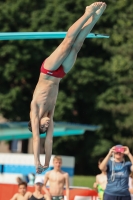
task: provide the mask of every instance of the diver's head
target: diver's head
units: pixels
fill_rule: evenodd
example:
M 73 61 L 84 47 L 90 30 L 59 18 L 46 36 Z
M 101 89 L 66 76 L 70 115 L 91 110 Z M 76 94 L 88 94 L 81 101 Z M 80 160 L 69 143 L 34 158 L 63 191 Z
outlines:
M 48 117 L 44 117 L 40 120 L 39 129 L 39 133 L 42 134 L 46 132 L 47 132 L 49 126 L 50 120 L 50 118 Z M 30 120 L 28 124 L 28 128 L 32 133 L 32 125 Z

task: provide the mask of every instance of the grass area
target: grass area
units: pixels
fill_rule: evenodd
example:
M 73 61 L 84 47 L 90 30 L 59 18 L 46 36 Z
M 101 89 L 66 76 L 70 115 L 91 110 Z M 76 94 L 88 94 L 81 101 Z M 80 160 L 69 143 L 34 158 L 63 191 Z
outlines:
M 93 186 L 94 181 L 95 183 L 95 176 L 74 176 L 74 178 L 73 185 L 76 186 L 88 187 L 92 188 Z

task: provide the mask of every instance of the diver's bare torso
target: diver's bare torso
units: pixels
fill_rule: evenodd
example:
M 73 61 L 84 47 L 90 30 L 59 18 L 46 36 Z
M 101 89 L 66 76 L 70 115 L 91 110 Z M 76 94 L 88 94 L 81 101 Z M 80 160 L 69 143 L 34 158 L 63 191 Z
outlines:
M 33 98 L 31 104 L 31 105 L 33 104 L 37 106 L 39 110 L 38 112 L 39 118 L 46 117 L 50 117 L 51 114 L 55 106 L 58 93 L 59 83 L 61 79 L 41 73 L 40 72 L 40 76 L 34 92 L 33 94 Z

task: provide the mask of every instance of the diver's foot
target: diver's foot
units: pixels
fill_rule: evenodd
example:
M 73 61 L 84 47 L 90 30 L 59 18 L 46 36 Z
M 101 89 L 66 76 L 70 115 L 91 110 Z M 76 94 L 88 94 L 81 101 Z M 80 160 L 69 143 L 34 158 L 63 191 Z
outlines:
M 106 3 L 103 2 L 100 7 L 95 13 L 94 15 L 94 19 L 98 20 L 101 16 L 106 8 L 107 4 L 106 6 Z
M 91 5 L 86 7 L 85 14 L 89 17 L 92 15 L 101 7 L 102 3 L 103 2 L 96 2 L 92 4 Z
M 42 166 L 41 164 L 37 166 L 36 171 L 37 174 L 40 174 L 49 168 L 48 166 Z
M 40 163 L 36 168 L 36 172 L 37 174 L 41 174 L 43 171 L 43 167 Z

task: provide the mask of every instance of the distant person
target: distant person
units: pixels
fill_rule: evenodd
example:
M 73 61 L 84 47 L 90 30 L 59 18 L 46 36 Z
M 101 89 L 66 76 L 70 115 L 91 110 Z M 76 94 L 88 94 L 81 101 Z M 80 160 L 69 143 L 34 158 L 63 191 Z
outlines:
M 102 171 L 101 169 L 101 174 L 96 175 L 96 181 L 93 185 L 94 189 L 96 189 L 98 193 L 98 196 L 100 200 L 103 200 L 103 196 L 105 188 L 106 188 L 107 180 L 107 175 L 106 171 Z M 98 162 L 98 168 L 99 166 L 103 160 L 103 158 L 100 158 Z
M 60 80 L 70 71 L 76 61 L 77 55 L 81 48 L 87 35 L 88 35 L 103 13 L 106 8 L 106 3 L 102 2 L 96 2 L 86 7 L 84 14 L 68 29 L 66 36 L 59 46 L 55 49 L 53 53 L 46 58 L 41 67 L 39 79 L 33 94 L 33 96 L 30 107 L 30 116 L 29 129 L 33 134 L 33 145 L 35 164 L 36 168 L 36 172 L 40 174 L 49 167 L 49 164 L 52 152 L 53 124 L 53 119 L 56 102 L 58 93 Z M 45 161 L 43 165 L 40 162 L 40 134 L 45 133 L 46 131 L 45 150 Z M 76 70 L 82 70 L 80 68 Z
M 66 200 L 69 200 L 69 177 L 68 173 L 65 172 L 61 170 L 62 162 L 62 158 L 59 156 L 55 156 L 53 159 L 53 163 L 54 169 L 46 173 L 44 179 L 44 186 L 43 188 L 45 193 L 49 195 L 51 198 L 51 200 L 64 200 L 64 186 L 66 189 Z M 49 180 L 49 190 L 47 190 L 46 185 Z
M 27 183 L 26 182 L 22 182 L 18 184 L 18 193 L 14 194 L 14 196 L 9 200 L 25 200 L 26 195 L 27 191 Z M 8 187 L 7 190 L 8 192 Z
M 127 146 L 117 145 L 113 147 L 112 147 L 107 155 L 101 163 L 99 167 L 102 171 L 107 171 L 107 185 L 104 194 L 104 200 L 131 200 L 128 183 L 129 181 L 129 176 L 131 172 L 132 170 L 133 172 L 133 157 L 129 150 L 129 149 Z M 124 156 L 125 155 L 127 155 L 130 161 L 125 161 Z
M 35 191 L 33 193 L 29 192 L 25 195 L 25 200 L 51 200 L 50 196 L 46 194 L 42 194 L 42 189 L 44 182 L 44 181 L 41 177 L 37 176 L 39 177 L 36 177 L 34 185 L 35 189 Z
M 133 173 L 132 171 L 129 177 L 129 191 L 131 196 L 131 200 L 133 200 Z

